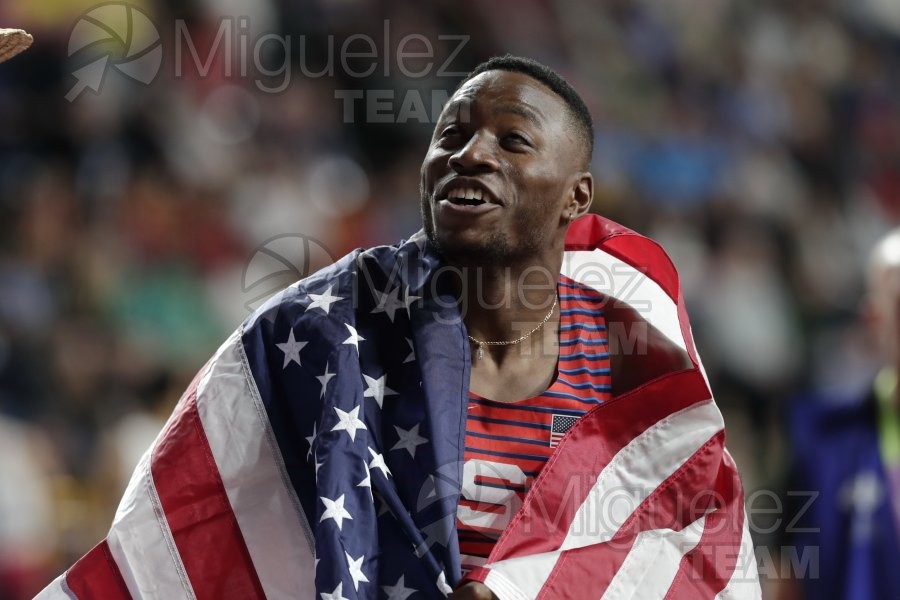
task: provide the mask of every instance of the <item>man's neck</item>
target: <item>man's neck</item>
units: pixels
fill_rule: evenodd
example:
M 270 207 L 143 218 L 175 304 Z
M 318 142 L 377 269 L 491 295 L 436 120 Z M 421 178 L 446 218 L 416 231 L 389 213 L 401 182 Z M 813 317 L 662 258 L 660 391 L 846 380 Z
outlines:
M 558 310 L 551 311 L 556 297 L 557 284 L 562 262 L 562 253 L 541 261 L 533 261 L 526 265 L 514 264 L 503 266 L 470 266 L 459 267 L 460 277 L 459 295 L 461 312 L 470 336 L 481 341 L 511 341 L 526 335 L 552 312 L 548 325 L 558 324 Z
M 562 251 L 550 261 L 534 262 L 527 266 L 483 267 L 462 270 L 460 294 L 461 312 L 470 337 L 479 342 L 514 342 L 502 345 L 471 344 L 473 355 L 470 391 L 499 402 L 512 402 L 532 397 L 546 390 L 556 376 L 556 366 L 559 349 L 558 331 L 560 316 L 557 300 L 557 285 L 562 259 Z

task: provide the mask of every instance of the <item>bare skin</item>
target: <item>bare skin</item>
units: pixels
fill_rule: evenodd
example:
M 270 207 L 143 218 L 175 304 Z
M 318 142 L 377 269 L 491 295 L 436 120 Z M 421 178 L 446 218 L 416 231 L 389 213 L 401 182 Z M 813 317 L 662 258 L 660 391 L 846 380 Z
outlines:
M 613 397 L 622 395 L 660 376 L 692 366 L 687 353 L 672 342 L 631 307 L 614 299 L 610 299 L 604 309 L 610 332 L 610 362 Z M 556 317 L 546 324 L 547 331 L 528 343 L 525 350 L 508 347 L 492 354 L 503 354 L 499 360 L 475 361 L 472 371 L 471 383 L 478 394 L 499 402 L 510 402 L 533 397 L 547 389 L 555 379 L 559 346 L 558 321 L 558 310 L 555 310 Z M 532 362 L 532 369 L 540 368 L 540 372 L 523 372 L 504 367 L 504 363 L 527 364 L 527 360 L 511 361 L 509 355 L 516 352 L 545 353 L 544 360 Z M 638 340 L 631 344 L 624 344 L 620 337 Z
M 625 303 L 610 298 L 604 309 L 608 324 L 619 323 L 621 327 L 609 327 L 614 331 L 622 331 L 627 338 L 634 335 L 632 328 L 636 328 L 641 341 L 630 347 L 624 347 L 615 336 L 611 336 L 610 345 L 611 376 L 613 387 L 612 393 L 614 397 L 624 394 L 656 378 L 671 372 L 691 368 L 692 364 L 686 352 L 674 344 L 663 334 L 649 323 L 636 311 Z M 502 377 L 502 383 L 482 380 L 481 388 L 489 391 L 484 396 L 499 401 L 503 398 L 511 397 L 515 399 L 532 397 L 546 389 L 556 376 L 556 355 L 553 355 L 549 374 L 536 391 L 527 391 L 527 385 L 522 385 L 513 377 Z M 470 582 L 457 589 L 449 598 L 453 600 L 490 600 L 496 598 L 487 586 L 477 582 Z M 558 333 L 544 336 L 554 343 L 558 355 Z M 473 367 L 472 382 L 476 377 L 476 368 Z M 492 368 L 496 368 L 496 363 L 492 362 Z M 487 369 L 479 369 L 483 374 Z
M 450 99 L 439 120 L 422 168 L 422 193 L 424 228 L 450 265 L 459 268 L 459 296 L 469 334 L 479 340 L 514 340 L 541 322 L 552 306 L 563 256 L 565 232 L 571 219 L 587 212 L 592 198 L 593 180 L 585 168 L 585 155 L 573 150 L 581 145 L 566 116 L 568 109 L 564 101 L 540 83 L 523 74 L 491 70 L 470 80 Z M 521 345 L 486 348 L 484 358 L 473 363 L 470 387 L 474 392 L 499 401 L 519 401 L 543 390 L 556 372 L 558 308 L 548 323 Z M 479 189 L 486 199 L 484 210 L 474 213 L 457 209 L 447 198 L 447 193 L 459 187 Z
M 605 314 L 610 335 L 610 354 L 612 389 L 613 396 L 620 396 L 650 381 L 668 373 L 690 368 L 692 364 L 686 352 L 672 342 L 662 333 L 650 324 L 636 311 L 626 304 L 612 299 L 606 304 Z M 632 347 L 619 338 L 620 334 L 628 337 L 636 335 L 638 340 Z
M 469 582 L 459 587 L 449 596 L 449 600 L 497 600 L 497 596 L 493 594 L 489 588 L 483 584 L 478 582 Z
M 424 230 L 449 265 L 459 272 L 455 284 L 468 334 L 478 340 L 514 340 L 529 332 L 544 319 L 553 306 L 564 253 L 564 241 L 569 222 L 590 210 L 594 182 L 587 168 L 587 154 L 572 124 L 565 102 L 542 84 L 522 73 L 489 70 L 468 81 L 454 94 L 440 116 L 420 173 Z M 559 310 L 556 306 L 547 322 L 520 344 L 484 347 L 484 358 L 473 358 L 470 387 L 474 393 L 501 402 L 513 402 L 539 395 L 555 380 L 559 347 Z M 606 307 L 607 323 L 619 323 L 625 332 L 639 326 L 644 343 L 629 350 L 610 340 L 613 394 L 620 395 L 663 373 L 691 366 L 688 357 L 626 305 L 611 300 Z M 482 600 L 496 597 L 481 583 L 466 583 L 449 596 L 454 600 Z M 453 192 L 473 188 L 484 201 L 466 207 Z

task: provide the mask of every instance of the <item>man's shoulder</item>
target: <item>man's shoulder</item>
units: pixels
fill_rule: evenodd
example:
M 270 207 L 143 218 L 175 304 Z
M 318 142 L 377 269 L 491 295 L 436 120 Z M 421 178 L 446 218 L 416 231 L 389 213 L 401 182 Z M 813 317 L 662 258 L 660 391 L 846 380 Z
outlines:
M 614 395 L 621 395 L 663 375 L 691 368 L 693 365 L 687 352 L 672 341 L 629 304 L 616 298 L 608 297 L 604 309 L 608 338 Z

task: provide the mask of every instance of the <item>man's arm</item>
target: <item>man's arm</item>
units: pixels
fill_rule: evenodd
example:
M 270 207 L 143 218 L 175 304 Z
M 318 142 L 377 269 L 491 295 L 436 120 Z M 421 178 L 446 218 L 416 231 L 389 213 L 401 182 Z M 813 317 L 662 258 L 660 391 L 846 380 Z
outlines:
M 479 582 L 468 582 L 453 592 L 448 598 L 450 600 L 498 600 L 497 596 L 495 596 L 487 586 Z
M 671 341 L 659 330 L 647 321 L 632 306 L 611 297 L 604 308 L 607 324 L 609 343 L 611 378 L 613 396 L 619 396 L 665 374 L 689 368 L 693 366 L 687 353 Z

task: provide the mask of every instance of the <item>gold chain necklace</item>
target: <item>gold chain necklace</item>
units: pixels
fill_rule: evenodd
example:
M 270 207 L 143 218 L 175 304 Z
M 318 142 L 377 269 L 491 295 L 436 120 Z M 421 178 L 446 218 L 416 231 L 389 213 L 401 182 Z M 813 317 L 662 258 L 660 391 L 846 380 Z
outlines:
M 557 305 L 558 298 L 555 295 L 553 304 L 550 310 L 539 324 L 526 334 L 514 340 L 494 341 L 484 341 L 478 340 L 467 334 L 468 339 L 477 346 L 476 358 L 480 360 L 484 358 L 484 346 L 503 346 L 514 345 L 523 342 L 536 332 L 548 322 L 552 315 Z

